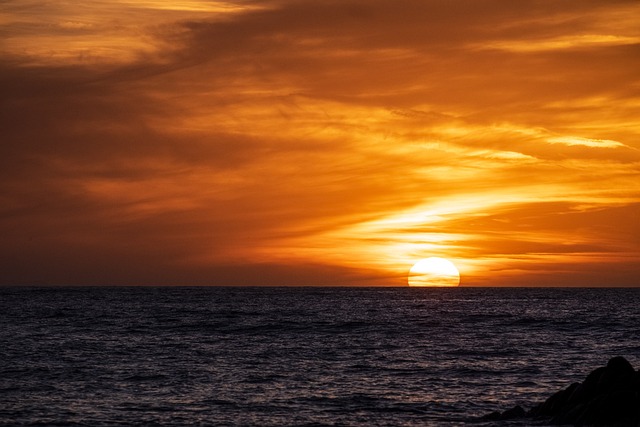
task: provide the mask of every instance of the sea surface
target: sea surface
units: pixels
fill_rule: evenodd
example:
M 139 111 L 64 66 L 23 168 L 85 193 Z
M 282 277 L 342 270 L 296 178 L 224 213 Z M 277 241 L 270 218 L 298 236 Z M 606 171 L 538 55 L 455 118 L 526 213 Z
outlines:
M 640 289 L 360 288 L 236 288 L 222 287 L 200 288 L 28 288 L 0 287 L 0 425 L 84 425 L 89 426 L 144 425 L 281 426 L 446 426 L 471 425 L 474 418 L 495 410 L 504 410 L 519 404 L 528 408 L 618 355 L 626 357 L 636 368 L 640 365 Z M 494 425 L 527 425 L 524 421 Z

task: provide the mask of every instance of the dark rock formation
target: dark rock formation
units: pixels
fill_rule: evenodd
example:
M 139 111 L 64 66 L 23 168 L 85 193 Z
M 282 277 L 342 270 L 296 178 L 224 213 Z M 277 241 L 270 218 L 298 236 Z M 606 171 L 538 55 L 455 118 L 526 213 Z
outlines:
M 529 418 L 547 422 L 554 425 L 595 426 L 640 427 L 640 371 L 636 371 L 624 357 L 615 357 L 610 359 L 606 366 L 598 368 L 591 372 L 582 383 L 575 383 L 549 397 L 545 402 L 539 404 L 527 412 L 518 406 L 503 412 L 494 412 L 481 417 L 480 420 L 504 420 L 520 418 Z

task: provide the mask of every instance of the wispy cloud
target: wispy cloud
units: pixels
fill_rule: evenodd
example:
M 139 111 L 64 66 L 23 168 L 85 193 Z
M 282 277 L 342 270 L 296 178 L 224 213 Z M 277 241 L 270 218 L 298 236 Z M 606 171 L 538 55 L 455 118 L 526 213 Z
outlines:
M 469 283 L 525 282 L 538 262 L 569 281 L 585 266 L 620 264 L 620 282 L 631 283 L 640 273 L 630 265 L 638 256 L 637 217 L 640 135 L 638 2 L 634 1 L 578 1 L 556 2 L 485 0 L 456 4 L 429 0 L 213 2 L 99 1 L 79 4 L 12 0 L 2 3 L 0 85 L 3 95 L 0 107 L 0 218 L 2 283 L 209 282 L 245 283 L 267 271 L 271 282 L 318 281 L 318 277 L 343 283 L 405 284 L 408 268 L 417 258 L 440 255 L 455 259 Z
M 617 141 L 609 140 L 592 139 L 576 137 L 555 137 L 547 140 L 550 144 L 562 144 L 570 146 L 581 146 L 597 148 L 631 148 Z
M 539 40 L 507 41 L 502 42 L 498 41 L 483 45 L 480 47 L 499 49 L 516 52 L 531 52 L 542 51 L 567 50 L 579 48 L 583 48 L 607 46 L 614 46 L 635 45 L 640 43 L 640 37 L 605 34 L 584 34 L 580 35 L 565 36 Z

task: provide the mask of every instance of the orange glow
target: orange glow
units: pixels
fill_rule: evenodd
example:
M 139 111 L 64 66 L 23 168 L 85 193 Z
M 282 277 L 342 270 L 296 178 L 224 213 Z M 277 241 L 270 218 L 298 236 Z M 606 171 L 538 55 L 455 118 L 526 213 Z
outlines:
M 0 233 L 3 237 L 0 284 L 286 284 L 407 286 L 407 272 L 417 260 L 437 255 L 454 260 L 465 286 L 640 286 L 640 255 L 640 5 L 636 2 L 564 2 L 548 9 L 520 2 L 478 0 L 455 5 L 439 1 L 214 1 L 98 0 L 84 3 L 7 0 L 0 14 L 3 41 L 0 45 L 1 125 Z
M 448 260 L 437 257 L 431 257 L 418 261 L 410 270 L 408 280 L 409 286 L 420 287 L 454 287 L 459 285 L 460 279 L 460 275 L 455 265 Z

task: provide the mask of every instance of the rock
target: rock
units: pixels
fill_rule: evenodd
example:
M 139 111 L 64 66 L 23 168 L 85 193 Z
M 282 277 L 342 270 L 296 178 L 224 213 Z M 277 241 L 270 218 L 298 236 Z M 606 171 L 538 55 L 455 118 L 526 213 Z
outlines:
M 601 393 L 609 393 L 618 390 L 632 390 L 636 372 L 628 361 L 621 357 L 617 357 L 610 360 L 604 372 L 600 376 L 597 389 Z
M 608 394 L 604 394 L 600 396 L 590 404 L 588 408 L 577 422 L 581 425 L 594 425 L 637 426 L 640 422 L 640 399 L 637 393 L 630 391 L 615 391 Z
M 624 357 L 618 356 L 610 359 L 608 362 L 606 367 L 612 374 L 620 376 L 634 376 L 635 371 L 631 364 Z
M 490 413 L 482 416 L 477 420 L 481 421 L 497 421 L 501 419 L 501 412 L 497 411 L 494 411 Z
M 557 392 L 550 397 L 543 403 L 530 412 L 530 415 L 538 417 L 539 416 L 553 416 L 559 414 L 567 404 L 571 396 L 573 396 L 575 390 L 582 386 L 580 383 L 573 383 L 567 388 Z
M 588 375 L 582 383 L 575 383 L 566 388 L 555 393 L 546 400 L 526 412 L 522 407 L 518 406 L 503 412 L 493 412 L 480 419 L 494 421 L 527 418 L 535 419 L 536 423 L 543 422 L 556 425 L 593 426 L 623 426 L 640 427 L 640 371 L 635 371 L 631 364 L 624 358 L 618 356 L 609 360 L 606 366 L 595 369 Z
M 514 419 L 523 418 L 526 414 L 526 412 L 521 406 L 517 405 L 516 406 L 510 409 L 503 412 L 500 417 L 500 420 L 510 420 Z
M 572 406 L 566 411 L 560 414 L 555 415 L 549 422 L 550 424 L 555 425 L 565 425 L 576 424 L 580 420 L 584 413 L 587 409 L 587 403 L 581 403 L 576 405 Z
M 569 401 L 571 405 L 576 405 L 590 400 L 599 394 L 599 386 L 600 378 L 607 368 L 605 367 L 601 367 L 594 370 L 589 374 L 581 385 L 574 391 L 574 395 L 570 397 Z

